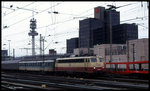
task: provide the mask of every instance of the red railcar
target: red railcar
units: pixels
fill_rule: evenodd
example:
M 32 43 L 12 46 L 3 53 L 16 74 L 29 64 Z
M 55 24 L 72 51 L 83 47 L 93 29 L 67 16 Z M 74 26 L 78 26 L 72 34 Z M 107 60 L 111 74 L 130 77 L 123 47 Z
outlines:
M 149 61 L 137 61 L 135 62 L 119 62 L 105 63 L 104 65 L 105 69 L 108 73 L 123 74 L 148 74 L 149 72 L 149 67 L 148 69 L 149 65 Z

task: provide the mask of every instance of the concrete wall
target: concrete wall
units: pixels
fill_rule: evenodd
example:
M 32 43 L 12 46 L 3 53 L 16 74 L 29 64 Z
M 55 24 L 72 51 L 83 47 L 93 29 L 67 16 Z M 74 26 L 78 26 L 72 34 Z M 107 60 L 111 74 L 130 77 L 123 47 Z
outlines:
M 140 61 L 149 60 L 149 43 L 148 45 L 149 41 L 148 40 L 150 39 L 143 38 L 145 39 L 141 39 L 131 40 L 129 42 L 129 61 L 133 61 L 133 56 L 134 58 L 133 51 L 133 47 L 135 50 L 135 61 Z M 134 48 L 133 45 L 133 44 L 135 44 Z

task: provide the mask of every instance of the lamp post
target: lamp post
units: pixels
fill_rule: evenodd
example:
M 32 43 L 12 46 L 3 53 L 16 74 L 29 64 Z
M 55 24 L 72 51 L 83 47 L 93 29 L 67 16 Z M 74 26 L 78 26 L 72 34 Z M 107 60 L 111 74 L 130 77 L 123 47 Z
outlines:
M 10 41 L 12 40 L 8 40 L 9 44 L 9 61 L 10 59 Z
M 45 37 L 40 34 L 40 49 L 41 51 L 42 50 L 41 47 L 42 49 L 41 44 L 42 46 L 41 41 L 43 42 L 43 65 L 41 66 L 43 66 L 43 70 L 42 70 L 44 73 L 44 65 L 45 67 L 44 60 L 45 60 L 44 57 L 44 50 L 45 52 L 44 42 L 46 42 Z M 48 37 L 52 35 L 47 35 L 49 36 L 45 36 Z M 40 56 L 42 52 L 40 51 Z

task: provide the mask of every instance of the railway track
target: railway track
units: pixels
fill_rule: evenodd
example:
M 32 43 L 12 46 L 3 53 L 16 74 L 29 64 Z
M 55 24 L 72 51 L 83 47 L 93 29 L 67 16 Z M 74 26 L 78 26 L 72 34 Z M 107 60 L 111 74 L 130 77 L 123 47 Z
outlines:
M 17 73 L 13 74 L 15 73 L 5 74 L 3 72 L 2 77 L 2 81 L 13 82 L 26 84 L 30 84 L 32 87 L 32 85 L 36 85 L 40 87 L 41 87 L 42 83 L 43 84 L 47 87 L 45 88 L 44 89 L 48 89 L 48 87 L 52 87 L 62 89 L 77 89 L 84 90 L 82 89 L 95 90 L 108 90 L 112 89 L 116 90 L 117 88 L 117 90 L 128 89 L 147 89 L 149 88 L 148 83 L 145 82 L 145 83 L 136 82 L 136 83 L 122 81 L 118 81 L 114 80 L 108 81 L 108 78 L 107 80 L 103 78 L 103 80 L 99 79 L 91 79 L 77 78 L 73 78 L 63 77 L 42 75 L 28 74 L 27 73 L 23 74 Z M 42 89 L 44 88 L 40 88 Z
M 149 82 L 148 78 L 147 80 L 143 79 L 137 79 L 133 78 L 135 79 L 131 78 L 133 79 L 129 78 L 125 77 L 126 78 L 122 77 L 110 76 L 102 76 L 98 77 L 87 77 L 83 79 L 87 79 L 100 80 L 102 80 L 107 81 L 105 80 L 113 81 L 124 82 L 135 83 L 139 83 L 143 84 L 141 83 L 145 84 L 143 83 L 147 84 L 149 83 Z M 40 74 L 36 75 L 38 74 L 28 73 L 22 73 L 26 75 L 26 77 L 35 76 L 41 77 L 42 79 L 43 75 L 44 75 L 45 78 L 49 78 L 49 79 L 53 78 L 53 77 L 62 79 L 67 77 L 70 78 L 84 78 L 81 76 L 78 77 L 74 76 L 62 76 L 54 75 L 44 74 L 42 75 Z M 14 76 L 14 73 L 9 73 L 9 76 Z M 20 75 L 20 73 L 15 73 L 15 75 Z M 7 76 L 8 75 L 4 74 L 5 75 Z

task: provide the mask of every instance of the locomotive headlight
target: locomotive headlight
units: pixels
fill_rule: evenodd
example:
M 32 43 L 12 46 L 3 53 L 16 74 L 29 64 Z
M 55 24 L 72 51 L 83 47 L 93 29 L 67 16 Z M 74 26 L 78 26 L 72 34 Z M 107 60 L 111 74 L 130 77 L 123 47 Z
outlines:
M 95 67 L 94 68 L 95 70 Z

